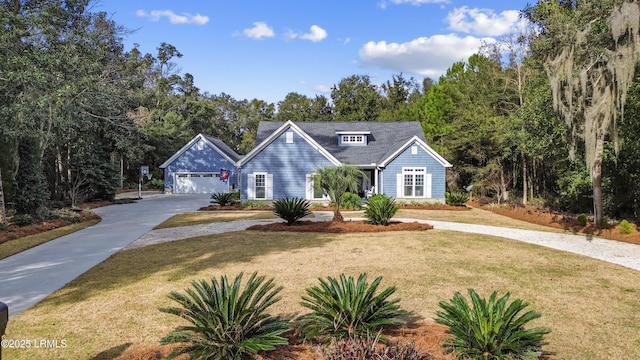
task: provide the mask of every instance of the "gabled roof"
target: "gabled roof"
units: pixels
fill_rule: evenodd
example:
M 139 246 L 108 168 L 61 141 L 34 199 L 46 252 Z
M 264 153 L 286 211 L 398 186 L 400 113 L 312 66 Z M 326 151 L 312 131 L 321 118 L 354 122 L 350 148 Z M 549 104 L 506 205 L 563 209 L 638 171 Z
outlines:
M 175 153 L 167 160 L 158 167 L 161 168 L 165 168 L 168 166 L 196 143 L 201 140 L 202 140 L 211 148 L 219 153 L 225 158 L 232 163 L 235 164 L 240 160 L 241 156 L 238 154 L 221 140 L 217 138 L 202 134 L 198 134 L 190 141 L 179 150 Z
M 329 152 L 313 137 L 306 132 L 300 129 L 298 125 L 303 123 L 294 123 L 290 121 L 284 122 L 267 122 L 263 121 L 259 123 L 258 132 L 256 139 L 256 146 L 237 163 L 238 166 L 242 166 L 266 147 L 284 132 L 290 128 L 299 133 L 301 137 L 314 147 L 331 162 L 336 165 L 340 165 L 340 161 Z M 269 124 L 268 128 L 269 128 L 268 132 L 260 130 L 263 124 Z
M 367 166 L 374 164 L 380 164 L 395 154 L 401 148 L 408 146 L 408 139 L 415 139 L 420 140 L 422 146 L 440 162 L 442 160 L 447 164 L 445 160 L 428 146 L 420 123 L 416 121 L 390 122 L 300 122 L 292 123 L 307 134 L 329 153 L 342 163 L 347 164 Z M 368 134 L 368 146 L 338 146 L 338 133 L 357 133 Z M 259 123 L 256 142 L 261 143 L 275 131 L 287 123 L 264 121 Z
M 434 150 L 429 146 L 423 140 L 416 136 L 408 140 L 404 145 L 399 148 L 387 158 L 380 162 L 380 166 L 384 167 L 409 147 L 416 143 L 426 152 L 430 154 L 434 159 L 444 167 L 450 167 L 454 166 L 450 163 Z

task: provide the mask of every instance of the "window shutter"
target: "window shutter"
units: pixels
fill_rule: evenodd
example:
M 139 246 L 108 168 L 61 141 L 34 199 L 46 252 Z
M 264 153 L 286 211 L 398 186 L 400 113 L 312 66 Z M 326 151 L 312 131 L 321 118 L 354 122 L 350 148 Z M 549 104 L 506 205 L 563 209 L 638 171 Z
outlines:
M 273 174 L 269 173 L 268 175 L 267 173 L 266 186 L 266 199 L 271 200 L 273 199 Z
M 307 174 L 305 175 L 306 181 L 305 180 L 306 188 L 306 199 L 313 199 L 314 191 L 314 187 L 313 178 L 312 174 Z
M 250 200 L 254 200 L 255 198 L 255 175 L 252 173 L 248 174 L 247 175 L 247 199 Z
M 426 186 L 425 193 L 427 198 L 432 198 L 432 174 L 426 174 L 425 188 Z
M 398 173 L 396 176 L 396 181 L 397 181 L 396 185 L 397 191 L 396 197 L 399 198 L 405 197 L 404 196 L 403 190 L 404 188 L 403 179 L 403 175 L 402 173 Z

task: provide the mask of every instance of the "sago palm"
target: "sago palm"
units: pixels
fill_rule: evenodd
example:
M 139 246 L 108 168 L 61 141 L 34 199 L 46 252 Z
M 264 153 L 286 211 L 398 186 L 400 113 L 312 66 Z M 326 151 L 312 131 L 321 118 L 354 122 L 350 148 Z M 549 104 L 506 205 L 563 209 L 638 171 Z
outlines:
M 507 293 L 497 300 L 497 292 L 493 292 L 488 300 L 481 298 L 472 288 L 467 291 L 471 299 L 471 304 L 457 291 L 449 302 L 440 301 L 439 305 L 443 310 L 436 313 L 436 323 L 448 326 L 451 337 L 443 344 L 447 349 L 456 353 L 462 359 L 532 359 L 537 357 L 543 343 L 544 336 L 549 333 L 549 329 L 539 327 L 528 329 L 523 327 L 529 322 L 542 316 L 533 310 L 522 313 L 528 304 L 519 299 L 507 304 L 511 293 Z
M 406 322 L 401 318 L 408 313 L 400 308 L 398 299 L 390 300 L 388 299 L 396 290 L 395 286 L 389 287 L 378 294 L 375 294 L 383 277 L 378 277 L 369 285 L 367 281 L 367 273 L 359 275 L 357 282 L 350 276 L 340 275 L 340 280 L 330 277 L 326 280 L 319 279 L 320 285 L 305 289 L 308 295 L 302 297 L 302 305 L 312 311 L 311 313 L 301 316 L 302 328 L 306 338 L 312 338 L 318 336 L 327 336 L 335 338 L 358 337 L 374 334 L 385 326 L 390 325 L 404 324 Z
M 215 278 L 208 282 L 204 280 L 192 282 L 192 288 L 186 289 L 184 294 L 171 292 L 168 297 L 178 303 L 179 307 L 160 308 L 160 311 L 178 316 L 187 321 L 189 325 L 178 326 L 169 334 L 161 339 L 161 344 L 180 344 L 169 356 L 169 360 L 182 354 L 189 354 L 189 359 L 226 360 L 240 360 L 264 350 L 274 350 L 276 345 L 288 344 L 288 340 L 281 335 L 291 329 L 288 321 L 268 314 L 266 310 L 280 299 L 277 295 L 283 287 L 276 287 L 273 279 L 266 281 L 264 276 L 259 276 L 254 272 L 247 281 L 243 290 L 241 286 L 243 274 L 239 274 L 231 285 L 226 276 L 222 276 L 218 282 Z

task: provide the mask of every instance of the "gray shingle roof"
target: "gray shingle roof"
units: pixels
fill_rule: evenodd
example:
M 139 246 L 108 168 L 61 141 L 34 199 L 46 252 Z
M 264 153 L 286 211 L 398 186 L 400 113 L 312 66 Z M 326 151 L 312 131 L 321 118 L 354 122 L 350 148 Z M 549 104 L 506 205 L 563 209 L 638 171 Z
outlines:
M 410 139 L 415 136 L 426 142 L 420 123 L 416 121 L 392 122 L 294 122 L 298 127 L 310 136 L 336 158 L 345 164 L 365 165 L 379 163 L 395 152 Z M 337 133 L 342 131 L 357 131 L 370 132 L 367 146 L 339 146 Z M 283 122 L 264 121 L 259 123 L 256 139 L 256 145 L 259 144 L 285 123 Z
M 221 151 L 227 156 L 235 162 L 237 162 L 242 156 L 238 154 L 231 148 L 218 138 L 203 134 L 203 135 L 206 139 L 212 143 Z

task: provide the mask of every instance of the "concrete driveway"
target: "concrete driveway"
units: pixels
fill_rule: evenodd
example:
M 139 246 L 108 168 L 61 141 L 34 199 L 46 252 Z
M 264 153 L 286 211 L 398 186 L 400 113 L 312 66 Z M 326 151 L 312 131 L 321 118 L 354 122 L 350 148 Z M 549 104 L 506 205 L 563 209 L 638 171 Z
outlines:
M 102 218 L 101 222 L 89 228 L 59 238 L 0 261 L 0 301 L 8 304 L 10 317 L 33 305 L 135 240 L 152 229 L 152 228 L 175 214 L 187 211 L 194 211 L 210 203 L 210 195 L 206 194 L 196 195 L 163 195 L 145 196 L 136 203 L 110 206 L 94 209 Z

